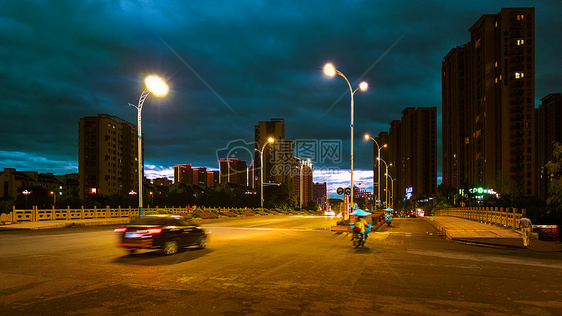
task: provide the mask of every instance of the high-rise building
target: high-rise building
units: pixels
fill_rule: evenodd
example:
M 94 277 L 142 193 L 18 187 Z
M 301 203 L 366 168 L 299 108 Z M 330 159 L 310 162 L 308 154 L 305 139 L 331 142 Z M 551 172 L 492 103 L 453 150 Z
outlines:
M 137 154 L 137 131 L 136 126 L 117 117 L 105 114 L 99 114 L 98 116 L 81 118 L 79 122 L 79 193 L 80 199 L 86 199 L 91 196 L 100 195 L 127 194 L 138 189 Z
M 391 205 L 399 201 L 417 198 L 435 194 L 437 186 L 437 136 L 436 107 L 422 107 L 418 108 L 408 107 L 402 111 L 403 116 L 400 121 L 396 120 L 391 122 L 389 132 L 380 133 L 376 139 L 380 146 L 387 144 L 386 148 L 381 151 L 381 173 L 380 177 L 381 193 L 380 199 L 384 205 Z M 379 153 L 375 152 L 374 161 Z M 375 193 L 377 196 L 379 190 L 375 189 Z M 377 176 L 378 169 L 375 173 Z
M 443 183 L 458 188 L 463 185 L 476 186 L 484 186 L 497 192 L 519 196 L 536 196 L 535 120 L 534 103 L 535 70 L 534 33 L 534 8 L 504 8 L 496 15 L 484 15 L 469 29 L 472 38 L 468 44 L 454 48 L 444 57 L 442 69 L 443 145 Z
M 325 209 L 327 201 L 327 185 L 326 181 L 321 183 L 313 183 L 313 188 L 312 197 L 313 195 L 312 201 L 316 202 L 321 208 Z
M 301 197 L 302 199 L 302 206 L 306 206 L 308 202 L 313 200 L 313 164 L 306 161 L 301 161 L 298 159 L 293 159 L 293 166 L 292 170 L 294 170 L 290 182 L 292 183 L 293 191 L 298 200 L 300 205 Z
M 236 158 L 221 158 L 219 161 L 219 165 L 220 183 L 233 183 L 244 186 L 248 186 L 247 176 L 248 172 L 248 168 L 247 164 L 245 160 L 240 160 Z
M 278 167 L 285 163 L 291 163 L 294 156 L 294 147 L 290 148 L 285 148 L 287 144 L 285 141 L 285 123 L 283 118 L 271 119 L 269 122 L 265 121 L 260 121 L 255 127 L 255 149 L 254 164 L 255 176 L 258 178 L 256 187 L 260 187 L 260 181 L 261 171 L 259 171 L 261 164 L 260 149 L 265 148 L 263 154 L 264 168 L 263 173 L 264 177 L 263 182 L 265 183 L 269 182 L 282 183 L 284 179 L 284 173 L 282 167 Z M 263 146 L 267 143 L 269 138 L 272 138 L 276 141 L 272 144 L 268 144 L 264 147 Z
M 217 186 L 220 182 L 220 174 L 218 170 L 208 170 L 207 173 L 207 185 L 208 187 L 212 187 Z
M 545 200 L 548 196 L 548 184 L 551 180 L 545 166 L 548 162 L 553 160 L 553 143 L 556 142 L 562 143 L 562 94 L 558 93 L 556 94 L 550 94 L 540 99 L 541 103 L 536 111 L 537 143 L 538 187 L 538 198 Z
M 193 183 L 193 172 L 191 164 L 176 164 L 178 165 L 174 165 L 174 183 L 194 184 Z
M 206 167 L 194 167 L 192 168 L 193 172 L 193 182 L 192 184 L 201 186 L 202 187 L 207 187 L 207 171 Z

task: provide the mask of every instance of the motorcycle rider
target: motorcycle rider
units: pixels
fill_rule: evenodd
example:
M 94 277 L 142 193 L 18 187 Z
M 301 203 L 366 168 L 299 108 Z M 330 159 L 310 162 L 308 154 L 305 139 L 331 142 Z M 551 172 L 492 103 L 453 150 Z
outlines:
M 385 222 L 389 225 L 391 224 L 392 218 L 392 216 L 393 218 L 392 213 L 388 212 L 386 214 L 385 212 L 384 219 L 385 217 Z
M 364 216 L 356 216 L 354 224 L 354 228 L 359 228 L 363 238 L 363 240 L 366 240 L 368 236 L 368 232 L 366 231 L 369 225 L 364 218 Z

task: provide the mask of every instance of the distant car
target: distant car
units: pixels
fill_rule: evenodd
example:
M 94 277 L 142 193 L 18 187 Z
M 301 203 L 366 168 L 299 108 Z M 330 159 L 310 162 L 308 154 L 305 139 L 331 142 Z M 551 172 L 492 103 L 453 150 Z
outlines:
M 325 211 L 324 214 L 326 216 L 330 216 L 332 217 L 336 215 L 334 211 Z
M 122 227 L 114 229 L 114 232 L 120 234 L 117 246 L 125 248 L 128 252 L 133 253 L 137 250 L 142 249 L 159 249 L 161 253 L 168 255 L 176 253 L 181 248 L 194 246 L 201 248 L 205 248 L 207 243 L 208 234 L 203 228 L 199 227 L 194 223 L 185 219 L 184 217 L 175 215 L 147 215 L 139 218 Z

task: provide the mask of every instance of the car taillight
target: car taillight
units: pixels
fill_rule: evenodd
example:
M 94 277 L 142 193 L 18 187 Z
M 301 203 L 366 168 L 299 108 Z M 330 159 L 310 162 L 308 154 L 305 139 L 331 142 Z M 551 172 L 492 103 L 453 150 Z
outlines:
M 147 229 L 147 232 L 151 234 L 157 234 L 161 232 L 163 230 L 160 228 L 151 228 Z
M 116 233 L 121 233 L 126 231 L 128 229 L 126 228 L 115 228 L 114 231 Z

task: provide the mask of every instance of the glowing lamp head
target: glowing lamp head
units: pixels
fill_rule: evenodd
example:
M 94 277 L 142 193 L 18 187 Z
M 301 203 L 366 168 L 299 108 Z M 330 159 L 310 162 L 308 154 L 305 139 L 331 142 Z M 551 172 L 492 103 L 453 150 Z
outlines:
M 369 134 L 365 134 L 364 137 L 365 140 L 369 140 L 370 139 L 370 135 Z
M 168 86 L 164 80 L 158 76 L 154 75 L 149 75 L 144 80 L 147 90 L 154 94 L 157 97 L 163 97 L 167 95 L 169 91 L 169 87 Z
M 274 138 L 270 137 L 269 139 L 268 137 L 268 142 L 270 143 L 274 143 L 275 139 L 274 141 Z
M 365 91 L 367 90 L 368 86 L 369 85 L 365 82 L 361 82 L 359 86 L 360 90 Z
M 325 75 L 331 78 L 335 76 L 336 74 L 336 70 L 333 64 L 329 63 L 327 63 L 324 67 L 324 69 L 323 70 Z

